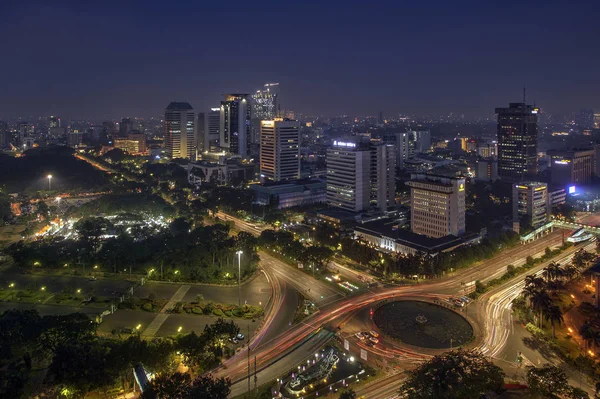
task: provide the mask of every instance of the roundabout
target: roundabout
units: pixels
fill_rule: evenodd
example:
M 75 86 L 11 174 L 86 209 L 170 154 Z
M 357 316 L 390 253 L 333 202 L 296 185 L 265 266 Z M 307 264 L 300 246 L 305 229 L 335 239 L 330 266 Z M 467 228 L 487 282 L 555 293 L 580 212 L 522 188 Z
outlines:
M 441 306 L 427 302 L 414 300 L 401 300 L 384 304 L 375 310 L 373 317 L 373 322 L 381 332 L 392 339 L 411 346 L 432 349 L 448 349 L 471 343 L 474 337 L 474 330 L 470 323 L 462 316 L 456 312 Z

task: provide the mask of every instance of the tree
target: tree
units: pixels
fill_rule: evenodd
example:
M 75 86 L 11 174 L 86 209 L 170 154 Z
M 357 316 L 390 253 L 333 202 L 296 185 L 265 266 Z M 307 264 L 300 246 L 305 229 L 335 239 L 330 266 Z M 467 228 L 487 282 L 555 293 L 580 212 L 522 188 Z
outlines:
M 206 375 L 200 376 L 192 381 L 190 375 L 177 372 L 171 375 L 160 375 L 153 379 L 146 387 L 141 397 L 143 399 L 192 399 L 196 398 L 209 399 L 225 399 L 230 393 L 230 388 L 231 384 L 230 380 L 225 378 L 213 379 L 211 375 Z
M 545 311 L 545 316 L 546 320 L 550 321 L 552 326 L 552 337 L 555 338 L 555 324 L 562 324 L 564 320 L 563 317 L 562 312 L 559 306 L 554 305 L 550 305 Z
M 356 394 L 352 389 L 348 389 L 340 394 L 339 399 L 356 399 Z
M 532 366 L 528 367 L 526 379 L 530 392 L 538 395 L 544 398 L 557 399 L 572 393 L 578 393 L 568 383 L 568 379 L 565 373 L 559 367 L 548 364 L 541 367 L 536 367 Z M 578 396 L 570 396 L 574 398 Z
M 481 353 L 473 350 L 467 351 L 461 349 L 438 355 L 409 373 L 409 377 L 401 386 L 399 392 L 401 396 L 410 399 L 452 399 L 477 398 L 489 391 L 499 391 L 502 387 L 504 379 L 504 373 Z
M 80 343 L 76 341 L 72 341 L 57 348 L 51 364 L 48 369 L 49 377 L 54 384 L 59 390 L 66 389 L 82 396 L 91 391 L 102 389 L 105 390 L 114 384 L 117 378 L 114 367 L 109 363 L 109 349 L 97 341 L 85 343 Z
M 539 325 L 541 328 L 543 312 L 551 305 L 552 301 L 549 295 L 546 290 L 538 290 L 530 297 L 530 301 L 533 308 L 535 310 L 539 313 Z

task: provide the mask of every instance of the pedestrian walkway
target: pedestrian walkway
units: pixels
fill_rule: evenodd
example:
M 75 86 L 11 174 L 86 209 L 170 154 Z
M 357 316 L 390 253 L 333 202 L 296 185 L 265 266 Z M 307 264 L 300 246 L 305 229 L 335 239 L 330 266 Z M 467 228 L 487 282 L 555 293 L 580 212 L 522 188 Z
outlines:
M 144 331 L 143 330 L 142 336 L 149 337 L 154 337 L 161 327 L 170 315 L 166 312 L 176 305 L 176 303 L 182 301 L 185 296 L 191 287 L 190 285 L 182 285 L 160 311 Z

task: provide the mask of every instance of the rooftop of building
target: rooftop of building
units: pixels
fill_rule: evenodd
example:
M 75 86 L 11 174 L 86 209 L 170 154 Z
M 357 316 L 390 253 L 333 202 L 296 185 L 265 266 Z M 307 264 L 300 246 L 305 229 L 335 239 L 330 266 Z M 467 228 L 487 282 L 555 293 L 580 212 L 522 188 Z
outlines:
M 185 102 L 171 102 L 167 107 L 166 109 L 169 110 L 193 110 L 193 108 L 189 103 Z
M 542 182 L 528 181 L 524 181 L 526 182 L 521 182 L 516 184 L 515 186 L 518 187 L 522 186 L 535 188 L 542 187 L 547 187 L 547 183 Z
M 297 180 L 287 180 L 275 182 L 266 182 L 262 184 L 254 184 L 249 187 L 256 191 L 273 194 L 291 192 L 300 192 L 312 189 L 326 188 L 326 183 L 317 179 L 299 179 Z
M 464 242 L 463 238 L 451 235 L 438 238 L 434 238 L 414 233 L 408 230 L 403 229 L 399 227 L 399 221 L 391 219 L 382 219 L 355 226 L 355 231 L 362 232 L 380 237 L 386 237 L 392 239 L 398 243 L 415 249 L 420 251 L 429 253 L 442 251 L 451 248 Z

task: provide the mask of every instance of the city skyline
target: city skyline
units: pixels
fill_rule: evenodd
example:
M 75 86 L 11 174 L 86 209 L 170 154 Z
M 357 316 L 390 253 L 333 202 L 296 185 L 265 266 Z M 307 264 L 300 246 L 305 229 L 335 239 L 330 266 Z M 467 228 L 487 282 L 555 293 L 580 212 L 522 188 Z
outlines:
M 528 101 L 551 113 L 600 108 L 592 48 L 599 34 L 593 28 L 599 5 L 583 1 L 581 7 L 570 7 L 568 19 L 559 5 L 508 5 L 446 6 L 439 2 L 423 5 L 398 6 L 387 2 L 365 10 L 356 2 L 295 8 L 267 2 L 249 4 L 231 3 L 235 10 L 227 16 L 235 26 L 249 25 L 243 32 L 219 29 L 218 22 L 227 11 L 220 5 L 195 5 L 183 2 L 169 10 L 157 2 L 119 4 L 108 2 L 99 7 L 65 1 L 49 7 L 26 2 L 5 6 L 6 22 L 0 31 L 12 40 L 5 53 L 10 62 L 0 66 L 1 75 L 9 76 L 0 99 L 0 118 L 30 115 L 60 115 L 64 118 L 116 119 L 129 115 L 147 117 L 159 115 L 168 101 L 184 101 L 201 111 L 217 106 L 226 92 L 255 92 L 268 82 L 281 82 L 280 104 L 283 108 L 310 115 L 360 114 L 369 115 L 407 113 L 423 115 L 464 114 L 468 116 L 490 115 L 497 104 L 521 101 L 521 87 L 528 86 Z M 166 47 L 171 53 L 166 57 L 161 54 Z

